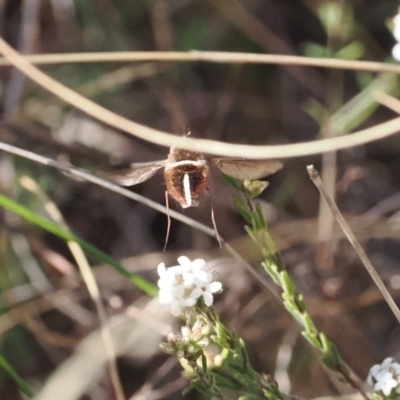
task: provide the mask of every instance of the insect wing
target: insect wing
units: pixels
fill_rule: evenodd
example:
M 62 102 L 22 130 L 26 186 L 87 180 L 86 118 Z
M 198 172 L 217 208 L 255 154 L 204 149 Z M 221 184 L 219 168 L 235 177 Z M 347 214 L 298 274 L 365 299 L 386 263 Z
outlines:
M 220 159 L 212 159 L 211 161 L 225 174 L 235 179 L 242 180 L 248 179 L 251 180 L 257 180 L 273 174 L 283 167 L 283 162 L 276 160 L 250 160 L 238 159 L 222 158 Z
M 161 161 L 142 163 L 135 163 L 130 165 L 130 167 L 110 172 L 101 173 L 101 176 L 123 186 L 132 186 L 143 182 L 149 179 L 154 176 L 157 171 L 164 166 L 165 166 L 166 160 Z

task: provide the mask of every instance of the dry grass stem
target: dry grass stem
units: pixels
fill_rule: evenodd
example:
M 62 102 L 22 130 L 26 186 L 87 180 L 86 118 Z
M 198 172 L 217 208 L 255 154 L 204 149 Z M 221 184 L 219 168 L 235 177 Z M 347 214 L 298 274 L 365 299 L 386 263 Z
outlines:
M 346 60 L 330 58 L 318 58 L 292 55 L 272 54 L 265 54 L 234 52 L 218 52 L 193 50 L 188 52 L 170 51 L 118 52 L 69 53 L 28 55 L 24 57 L 31 63 L 38 65 L 44 65 L 74 63 L 119 62 L 138 62 L 147 61 L 170 62 L 204 62 L 219 63 L 242 64 L 266 64 L 289 65 L 315 67 L 348 70 L 376 72 L 387 72 L 400 73 L 400 66 L 397 64 L 393 64 L 369 61 Z M 13 64 L 7 58 L 0 58 L 0 66 L 8 66 Z
M 400 100 L 388 94 L 381 91 L 375 91 L 373 94 L 374 99 L 381 104 L 385 106 L 395 112 L 399 114 L 400 114 Z
M 357 253 L 360 259 L 370 275 L 400 324 L 400 311 L 386 287 L 368 257 L 358 240 L 353 233 L 350 227 L 340 212 L 333 199 L 329 196 L 321 179 L 317 171 L 312 164 L 306 167 L 310 177 L 313 182 L 328 205 L 334 217 L 342 229 L 351 244 Z
M 177 143 L 184 148 L 200 151 L 211 154 L 235 157 L 243 157 L 251 159 L 280 158 L 286 158 L 316 154 L 357 146 L 388 137 L 398 132 L 400 128 L 400 118 L 396 118 L 390 121 L 356 132 L 351 135 L 304 143 L 284 145 L 260 146 L 255 146 L 239 144 L 233 144 L 210 140 L 187 138 L 183 141 L 175 135 L 147 127 L 129 120 L 102 107 L 63 85 L 42 72 L 34 66 L 23 56 L 9 46 L 4 40 L 0 38 L 0 52 L 13 65 L 38 84 L 65 101 L 91 116 L 115 128 L 147 141 L 164 146 L 171 146 Z
M 95 305 L 97 314 L 99 318 L 101 327 L 101 336 L 103 340 L 105 350 L 108 356 L 108 364 L 111 380 L 117 400 L 125 400 L 125 398 L 119 377 L 116 361 L 116 357 L 112 337 L 107 325 L 107 317 L 100 294 L 99 288 L 87 259 L 80 245 L 70 240 L 67 244 L 78 266 L 89 293 Z M 24 188 L 32 192 L 42 201 L 47 212 L 52 219 L 65 229 L 70 230 L 57 206 L 48 197 L 34 180 L 27 176 L 22 176 L 19 181 Z

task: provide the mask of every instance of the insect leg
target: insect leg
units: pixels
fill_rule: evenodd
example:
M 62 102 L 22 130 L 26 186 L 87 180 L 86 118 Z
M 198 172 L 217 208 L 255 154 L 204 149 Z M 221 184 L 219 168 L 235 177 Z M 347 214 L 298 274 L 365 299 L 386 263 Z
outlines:
M 222 244 L 220 236 L 218 232 L 217 226 L 216 224 L 215 217 L 212 200 L 211 196 L 211 192 L 208 187 L 207 190 L 210 197 L 211 216 L 212 223 L 215 231 L 215 235 L 220 247 L 221 248 L 222 248 Z
M 163 251 L 166 251 L 166 249 L 168 242 L 170 230 L 171 222 L 171 220 L 169 212 L 169 198 L 168 191 L 165 191 L 165 197 L 167 212 L 167 230 L 165 242 L 164 246 Z

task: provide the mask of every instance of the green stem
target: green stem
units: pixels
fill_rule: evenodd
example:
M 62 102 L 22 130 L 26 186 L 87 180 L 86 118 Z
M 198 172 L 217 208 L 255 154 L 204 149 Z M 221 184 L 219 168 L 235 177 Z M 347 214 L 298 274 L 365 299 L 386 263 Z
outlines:
M 262 263 L 265 270 L 277 286 L 278 285 L 282 290 L 282 297 L 284 306 L 292 315 L 304 328 L 302 334 L 312 346 L 319 350 L 322 355 L 324 364 L 332 370 L 340 374 L 350 385 L 361 393 L 366 399 L 368 398 L 362 388 L 357 379 L 353 377 L 350 369 L 341 357 L 335 345 L 328 339 L 324 333 L 318 331 L 306 307 L 302 296 L 297 290 L 293 282 L 289 276 L 285 268 L 280 255 L 266 226 L 264 218 L 259 205 L 254 206 L 248 198 L 245 203 L 237 198 L 235 201 L 238 209 L 246 220 L 251 222 L 251 226 L 245 227 L 249 235 L 262 252 L 264 259 Z
M 34 395 L 32 390 L 30 388 L 26 381 L 21 377 L 7 361 L 1 353 L 0 356 L 0 365 L 11 377 L 16 383 L 22 392 L 26 394 L 29 398 L 33 398 Z

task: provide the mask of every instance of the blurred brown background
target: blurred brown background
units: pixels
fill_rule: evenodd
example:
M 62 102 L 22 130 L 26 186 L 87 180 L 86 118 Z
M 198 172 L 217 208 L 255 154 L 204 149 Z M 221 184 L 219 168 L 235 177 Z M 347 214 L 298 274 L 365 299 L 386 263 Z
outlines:
M 324 56 L 389 62 L 394 40 L 390 32 L 390 19 L 397 13 L 398 1 L 391 0 L 324 1 L 320 0 L 164 0 L 0 0 L 0 33 L 5 40 L 24 54 L 136 51 L 202 50 Z M 400 285 L 398 212 L 399 206 L 400 136 L 333 154 L 287 160 L 284 169 L 270 178 L 270 188 L 260 197 L 274 238 L 290 273 L 303 294 L 318 327 L 329 335 L 353 370 L 364 380 L 371 365 L 399 352 L 399 327 L 352 249 L 319 202 L 319 196 L 307 177 L 305 166 L 312 163 L 322 171 L 338 203 L 391 292 L 398 299 Z M 394 113 L 372 103 L 358 111 L 359 102 L 346 111 L 340 108 L 361 93 L 368 99 L 367 86 L 384 79 L 382 91 L 397 91 L 397 78 L 362 72 L 267 65 L 153 62 L 97 62 L 41 66 L 42 70 L 78 92 L 121 115 L 148 126 L 182 135 L 188 124 L 194 137 L 248 144 L 294 143 L 344 133 L 328 126 L 340 112 L 348 118 L 352 130 L 369 127 L 394 117 Z M 167 253 L 162 253 L 167 223 L 165 215 L 98 187 L 69 179 L 58 172 L 32 162 L 2 153 L 0 157 L 0 191 L 41 215 L 43 205 L 18 184 L 17 178 L 24 175 L 34 178 L 60 208 L 70 228 L 81 237 L 156 283 L 155 268 L 161 260 L 173 266 L 179 254 L 210 259 L 226 289 L 215 304 L 223 321 L 245 339 L 255 369 L 276 375 L 282 389 L 307 398 L 349 392 L 332 373 L 325 371 L 318 356 L 301 337 L 299 328 L 277 301 L 218 248 L 215 239 L 173 220 Z M 0 255 L 0 351 L 37 392 L 52 373 L 70 357 L 78 361 L 85 354 L 79 344 L 99 328 L 93 305 L 64 242 L 1 210 Z M 29 81 L 11 67 L 0 68 L 1 120 L 0 140 L 49 157 L 66 159 L 76 166 L 89 171 L 104 170 L 121 163 L 165 159 L 168 150 L 114 131 L 77 111 Z M 144 337 L 122 347 L 118 365 L 127 398 L 180 399 L 185 384 L 176 361 L 157 352 L 159 335 L 142 355 L 136 350 L 147 343 Z M 215 169 L 212 176 L 211 192 L 219 233 L 259 270 L 260 255 L 246 239 L 242 220 L 232 202 L 233 191 L 224 183 Z M 141 300 L 141 293 L 107 266 L 94 267 L 109 316 L 124 316 L 128 306 Z M 86 366 L 88 390 L 79 398 L 97 400 L 114 398 L 106 372 L 96 376 L 88 371 L 96 360 Z M 161 172 L 152 179 L 131 189 L 160 203 L 164 203 L 164 184 Z M 0 368 L 0 399 L 23 399 L 14 382 Z M 209 199 L 206 195 L 200 207 L 182 211 L 187 215 L 211 227 Z M 326 22 L 330 9 L 338 11 L 339 22 Z M 141 327 L 120 322 L 130 332 Z M 199 399 L 199 394 L 191 393 L 184 398 Z

